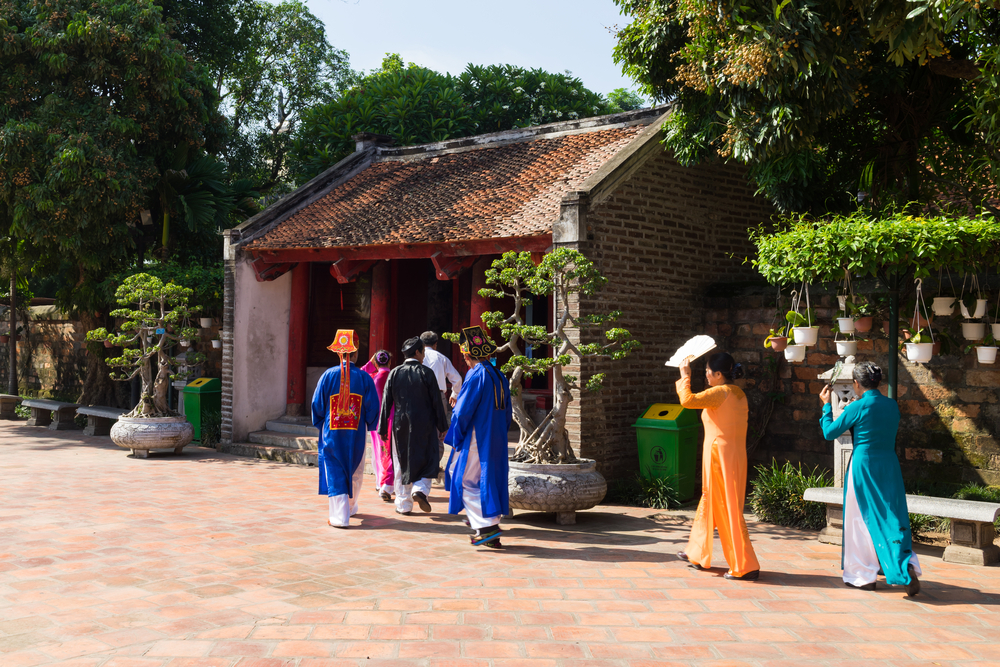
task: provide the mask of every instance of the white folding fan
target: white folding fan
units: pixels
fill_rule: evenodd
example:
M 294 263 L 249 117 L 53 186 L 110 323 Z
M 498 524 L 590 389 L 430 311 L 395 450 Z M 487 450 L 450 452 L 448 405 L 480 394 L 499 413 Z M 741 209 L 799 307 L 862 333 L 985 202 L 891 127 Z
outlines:
M 669 360 L 665 362 L 665 366 L 675 367 L 679 367 L 684 360 L 689 358 L 694 359 L 703 355 L 716 348 L 716 343 L 712 337 L 705 335 L 699 335 L 690 339 L 679 348 Z

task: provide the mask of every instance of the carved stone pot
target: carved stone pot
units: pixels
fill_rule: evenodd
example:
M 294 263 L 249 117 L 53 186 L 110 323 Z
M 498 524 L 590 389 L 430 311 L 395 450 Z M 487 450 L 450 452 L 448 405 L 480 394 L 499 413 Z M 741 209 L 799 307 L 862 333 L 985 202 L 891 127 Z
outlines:
M 136 458 L 147 458 L 150 450 L 172 450 L 178 455 L 193 439 L 194 433 L 193 426 L 182 416 L 159 418 L 130 418 L 122 417 L 111 427 L 110 436 L 114 443 L 121 448 L 131 450 Z
M 576 523 L 575 511 L 592 508 L 603 499 L 607 491 L 607 482 L 596 469 L 596 461 L 589 459 L 580 459 L 576 464 L 538 464 L 510 462 L 509 467 L 508 487 L 511 507 L 517 509 L 556 513 L 557 524 L 571 525 Z

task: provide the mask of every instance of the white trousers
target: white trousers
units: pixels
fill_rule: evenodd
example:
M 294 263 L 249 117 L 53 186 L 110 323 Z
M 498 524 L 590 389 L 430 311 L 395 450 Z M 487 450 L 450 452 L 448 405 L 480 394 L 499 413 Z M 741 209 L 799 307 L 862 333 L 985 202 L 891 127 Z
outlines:
M 475 434 L 473 433 L 471 439 L 468 455 L 462 481 L 462 499 L 467 517 L 471 528 L 478 530 L 499 525 L 502 516 L 484 517 L 482 508 L 480 483 L 482 471 Z
M 345 527 L 349 525 L 350 517 L 358 513 L 358 501 L 364 476 L 365 456 L 363 455 L 359 464 L 352 477 L 353 499 L 346 494 L 333 495 L 329 496 L 329 523 L 334 526 Z
M 853 484 L 853 473 L 850 469 L 845 483 L 847 488 L 843 522 L 843 552 L 844 564 L 843 581 L 852 585 L 859 586 L 875 582 L 880 566 L 872 538 L 859 508 Z M 912 565 L 918 577 L 923 575 L 916 552 L 911 554 L 908 565 Z
M 411 484 L 402 484 L 402 474 L 395 448 L 393 446 L 394 483 L 395 503 L 395 507 L 398 512 L 403 513 L 412 511 L 413 507 L 412 494 L 416 492 L 422 492 L 425 496 L 429 496 L 432 480 L 429 478 L 423 478 Z

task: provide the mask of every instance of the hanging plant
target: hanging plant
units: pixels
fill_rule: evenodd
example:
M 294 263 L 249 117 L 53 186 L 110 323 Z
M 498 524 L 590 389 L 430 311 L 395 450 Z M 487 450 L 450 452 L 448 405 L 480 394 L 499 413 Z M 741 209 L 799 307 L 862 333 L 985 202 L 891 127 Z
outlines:
M 777 352 L 783 351 L 786 347 L 788 343 L 788 336 L 790 332 L 790 325 L 786 322 L 775 330 L 775 324 L 782 315 L 781 308 L 781 289 L 779 285 L 776 299 L 774 315 L 770 327 L 769 334 L 765 339 L 763 344 L 765 348 L 772 349 Z
M 910 327 L 906 329 L 909 334 L 905 347 L 908 360 L 913 363 L 926 363 L 930 361 L 933 355 L 934 341 L 933 331 L 930 326 L 926 306 L 922 294 L 922 279 L 918 278 L 916 282 L 916 291 L 913 314 Z M 919 325 L 922 319 L 928 323 L 925 325 Z M 923 312 L 923 318 L 921 318 L 921 308 Z

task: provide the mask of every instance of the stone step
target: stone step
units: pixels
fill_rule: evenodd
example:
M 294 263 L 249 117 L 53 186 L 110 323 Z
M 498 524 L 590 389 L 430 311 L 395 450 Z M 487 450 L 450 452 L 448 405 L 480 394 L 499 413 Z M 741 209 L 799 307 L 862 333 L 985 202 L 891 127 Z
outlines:
M 268 430 L 249 433 L 248 438 L 250 443 L 284 448 L 316 451 L 318 448 L 318 437 L 312 437 Z
M 251 443 L 234 443 L 226 447 L 225 451 L 230 454 L 247 457 L 281 462 L 306 466 L 316 466 L 318 451 Z
M 266 422 L 266 430 L 270 431 L 316 437 L 319 435 L 318 429 L 314 427 L 308 418 L 282 417 L 282 418 Z

